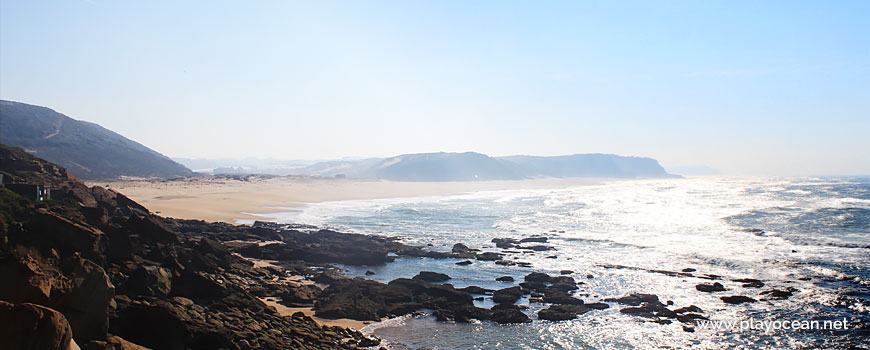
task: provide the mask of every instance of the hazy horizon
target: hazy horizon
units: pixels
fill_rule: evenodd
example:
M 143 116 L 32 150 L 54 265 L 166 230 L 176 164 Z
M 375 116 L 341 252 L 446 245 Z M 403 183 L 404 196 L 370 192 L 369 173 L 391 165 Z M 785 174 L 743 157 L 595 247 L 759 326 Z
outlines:
M 312 2 L 212 3 L 16 2 L 2 0 L 0 7 L 0 98 L 48 107 L 79 120 L 91 121 L 173 158 L 269 158 L 295 160 L 386 157 L 408 153 L 473 151 L 493 156 L 602 153 L 655 158 L 667 169 L 706 165 L 729 175 L 870 175 L 870 77 L 870 2 L 632 2 L 577 3 L 439 2 L 435 3 L 375 2 Z

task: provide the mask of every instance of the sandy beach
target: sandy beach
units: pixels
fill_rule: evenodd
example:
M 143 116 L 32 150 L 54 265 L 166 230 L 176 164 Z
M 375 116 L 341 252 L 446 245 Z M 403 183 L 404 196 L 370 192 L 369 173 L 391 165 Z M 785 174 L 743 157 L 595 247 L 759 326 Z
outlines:
M 277 211 L 289 211 L 302 207 L 307 203 L 362 199 L 375 199 L 457 194 L 471 192 L 496 190 L 560 188 L 601 183 L 605 179 L 581 178 L 549 178 L 514 181 L 440 182 L 401 182 L 372 180 L 301 177 L 255 176 L 200 176 L 173 180 L 124 180 L 105 182 L 88 182 L 92 186 L 103 186 L 120 192 L 162 216 L 177 218 L 235 223 L 239 220 L 252 219 L 269 219 L 262 216 L 250 215 L 273 213 Z

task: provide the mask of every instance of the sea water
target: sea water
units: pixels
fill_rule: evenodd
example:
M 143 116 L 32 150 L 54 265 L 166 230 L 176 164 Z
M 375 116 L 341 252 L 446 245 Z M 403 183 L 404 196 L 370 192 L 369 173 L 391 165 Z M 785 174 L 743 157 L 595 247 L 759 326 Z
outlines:
M 499 265 L 478 260 L 467 266 L 456 265 L 457 259 L 401 258 L 384 266 L 364 267 L 345 266 L 346 273 L 386 282 L 399 277 L 410 278 L 423 269 L 449 274 L 455 287 L 476 286 L 494 289 L 512 286 L 533 270 L 557 275 L 562 270 L 572 270 L 574 279 L 585 283 L 575 295 L 589 302 L 636 293 L 653 293 L 677 307 L 696 305 L 712 320 L 765 320 L 769 321 L 846 320 L 850 330 L 793 330 L 697 329 L 687 333 L 679 321 L 664 325 L 620 313 L 621 306 L 613 303 L 609 309 L 590 311 L 571 321 L 551 322 L 537 319 L 535 313 L 544 306 L 520 299 L 533 323 L 501 326 L 490 322 L 457 323 L 437 322 L 432 315 L 408 316 L 379 323 L 364 329 L 397 348 L 450 349 L 598 349 L 667 348 L 813 348 L 870 343 L 867 327 L 870 313 L 870 178 L 753 178 L 703 177 L 680 179 L 613 180 L 599 184 L 555 189 L 492 191 L 443 196 L 331 202 L 310 205 L 301 212 L 277 213 L 279 222 L 314 224 L 349 232 L 399 237 L 406 243 L 425 246 L 438 251 L 449 251 L 455 242 L 486 251 L 498 251 L 491 239 L 546 236 L 556 251 L 512 253 L 505 258 L 532 263 L 532 268 Z M 711 281 L 696 277 L 672 276 L 647 270 L 681 271 L 689 267 L 695 275 L 716 274 L 729 291 L 713 293 L 698 292 L 694 285 Z M 799 290 L 788 300 L 765 300 L 760 291 L 792 287 Z M 760 301 L 733 306 L 722 302 L 719 296 L 745 295 Z M 743 288 L 734 278 L 758 278 L 766 284 L 763 288 Z M 497 282 L 494 278 L 506 275 L 516 278 L 514 283 Z M 477 306 L 490 307 L 492 302 L 485 300 Z

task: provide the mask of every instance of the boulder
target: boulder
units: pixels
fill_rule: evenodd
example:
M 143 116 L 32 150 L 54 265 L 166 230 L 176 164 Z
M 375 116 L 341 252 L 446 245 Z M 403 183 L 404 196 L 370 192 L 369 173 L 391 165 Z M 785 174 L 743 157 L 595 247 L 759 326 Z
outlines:
M 757 279 L 745 278 L 743 279 L 735 279 L 732 281 L 743 283 L 742 287 L 747 288 L 760 288 L 764 286 L 765 284 L 761 281 Z
M 548 308 L 538 311 L 538 318 L 540 319 L 552 321 L 557 321 L 574 319 L 579 315 L 590 311 L 591 309 L 582 305 L 553 305 Z
M 464 260 L 464 261 L 457 262 L 454 264 L 458 265 L 463 266 L 472 264 L 472 261 L 468 260 Z
M 493 261 L 502 260 L 503 256 L 503 254 L 491 252 L 485 252 L 476 255 L 476 259 L 478 260 L 485 261 Z
M 511 304 L 497 304 L 490 309 L 490 320 L 500 324 L 505 324 L 528 323 L 532 320 L 515 305 Z
M 495 238 L 491 240 L 491 241 L 496 244 L 496 247 L 503 249 L 508 249 L 513 248 L 516 244 L 520 243 L 517 240 L 508 238 Z
M 40 261 L 28 255 L 17 257 L 12 254 L 0 260 L 0 282 L 0 299 L 16 303 L 24 303 L 29 302 L 38 304 L 47 305 L 51 297 L 52 285 L 58 285 L 56 280 L 53 284 L 50 271 L 42 271 L 48 268 L 44 267 Z
M 743 296 L 723 296 L 725 297 L 720 297 L 721 300 L 726 303 L 731 304 L 738 304 L 755 302 L 758 301 L 754 299 L 749 297 Z
M 476 286 L 471 286 L 463 288 L 456 289 L 470 294 L 484 295 L 488 295 L 493 293 L 494 291 L 493 290 L 480 287 Z
M 579 305 L 584 303 L 581 299 L 575 298 L 569 295 L 563 291 L 550 288 L 548 288 L 544 293 L 543 301 L 547 303 L 567 305 Z
M 471 249 L 465 245 L 461 243 L 457 243 L 453 245 L 452 250 L 453 253 L 461 254 L 462 253 L 467 253 L 471 251 L 473 251 L 473 249 Z
M 713 292 L 724 291 L 726 290 L 722 284 L 718 282 L 716 282 L 712 284 L 704 283 L 696 285 L 696 288 L 698 291 L 710 293 Z
M 643 303 L 660 303 L 658 296 L 652 294 L 634 293 L 627 296 L 619 298 L 608 298 L 603 301 L 608 302 L 616 302 L 620 304 L 632 306 L 637 306 Z
M 546 274 L 537 272 L 533 272 L 526 276 L 525 276 L 524 280 L 528 282 L 545 282 L 543 283 L 551 282 L 552 278 L 552 277 Z
M 115 294 L 115 288 L 102 268 L 91 261 L 75 255 L 65 260 L 61 265 L 61 269 L 71 281 L 71 289 L 56 301 L 56 308 L 66 316 L 72 329 L 76 341 L 81 344 L 85 344 L 91 340 L 104 339 L 108 329 L 108 311 Z
M 430 271 L 422 271 L 417 275 L 412 278 L 428 282 L 442 282 L 451 279 L 448 275 L 441 273 L 434 272 Z
M 793 295 L 793 291 L 797 290 L 789 289 L 782 290 L 774 289 L 764 291 L 759 294 L 766 295 L 768 300 L 783 300 L 787 299 Z
M 674 310 L 674 312 L 678 314 L 691 313 L 702 313 L 703 311 L 702 309 L 694 305 L 689 305 L 691 306 L 679 308 Z
M 284 292 L 280 295 L 281 299 L 280 303 L 287 306 L 296 307 L 311 306 L 322 291 L 319 287 L 309 284 L 300 284 L 298 285 L 289 285 L 285 287 Z
M 513 282 L 514 280 L 514 278 L 510 276 L 502 276 L 496 278 L 496 281 L 503 282 Z
M 172 273 L 168 269 L 158 266 L 139 266 L 121 286 L 122 291 L 126 294 L 165 297 L 172 291 Z
M 519 241 L 519 243 L 527 243 L 531 242 L 538 243 L 547 243 L 548 239 L 547 237 L 543 237 L 537 236 L 539 237 L 530 237 L 524 238 Z
M 496 303 L 508 303 L 512 304 L 514 303 L 523 296 L 522 289 L 518 286 L 511 287 L 502 289 L 493 292 L 493 301 Z
M 63 314 L 53 309 L 29 303 L 19 304 L 12 304 L 4 301 L 0 301 L 0 328 L 0 348 L 5 349 L 40 350 L 56 350 L 79 349 L 72 338 L 72 330 Z
M 128 341 L 120 337 L 116 336 L 112 336 L 106 341 L 92 341 L 82 347 L 82 350 L 149 350 L 149 348 L 143 347 Z

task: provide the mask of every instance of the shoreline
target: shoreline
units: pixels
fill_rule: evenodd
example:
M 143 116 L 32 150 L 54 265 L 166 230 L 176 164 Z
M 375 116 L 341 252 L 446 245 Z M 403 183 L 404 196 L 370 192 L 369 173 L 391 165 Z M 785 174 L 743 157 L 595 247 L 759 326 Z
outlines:
M 462 182 L 401 182 L 366 179 L 344 179 L 289 176 L 265 176 L 255 175 L 243 176 L 230 175 L 226 176 L 205 176 L 168 180 L 119 180 L 86 182 L 90 186 L 98 186 L 122 193 L 160 216 L 182 219 L 192 219 L 236 224 L 243 220 L 269 220 L 274 218 L 268 215 L 280 211 L 301 211 L 307 204 L 336 201 L 399 198 L 441 195 L 451 195 L 482 191 L 560 188 L 598 184 L 616 179 L 594 178 L 546 178 L 518 180 Z

